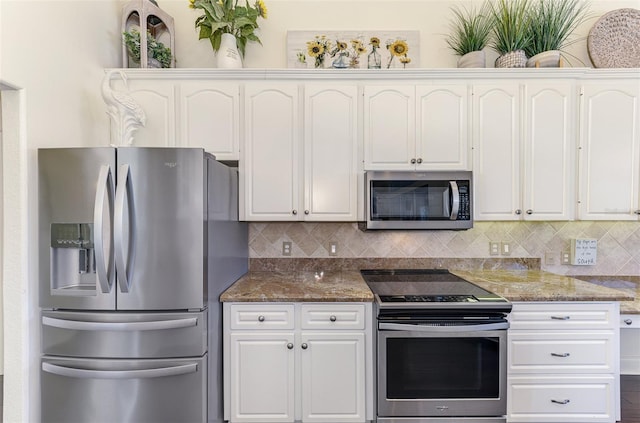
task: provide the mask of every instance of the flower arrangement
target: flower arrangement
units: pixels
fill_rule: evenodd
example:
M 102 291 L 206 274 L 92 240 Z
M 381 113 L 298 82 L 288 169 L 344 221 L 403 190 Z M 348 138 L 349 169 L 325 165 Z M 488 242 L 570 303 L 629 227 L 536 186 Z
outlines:
M 189 0 L 189 7 L 193 9 L 202 9 L 204 14 L 195 19 L 195 27 L 199 29 L 199 39 L 209 39 L 213 50 L 217 52 L 220 48 L 222 33 L 228 33 L 234 35 L 238 49 L 244 58 L 247 41 L 262 42 L 254 32 L 259 28 L 257 21 L 258 17 L 267 19 L 267 10 L 263 0 L 258 0 L 252 5 L 246 0 L 244 6 L 238 4 L 238 0 Z
M 307 52 L 310 56 L 314 58 L 314 68 L 323 68 L 324 66 L 325 55 L 328 53 L 330 54 L 331 42 L 324 34 L 320 36 L 315 36 L 315 39 L 307 42 Z
M 359 60 L 360 56 L 366 53 L 367 49 L 363 43 L 360 39 L 353 39 L 350 41 L 351 45 L 349 55 L 350 60 L 349 67 L 352 68 L 359 68 Z
M 406 67 L 406 64 L 410 63 L 411 59 L 407 55 L 409 47 L 406 41 L 401 39 L 397 39 L 395 40 L 387 40 L 386 46 L 390 53 L 390 57 L 386 67 L 389 69 L 394 59 L 394 58 L 398 57 L 398 59 L 403 65 L 403 67 Z
M 155 39 L 149 31 L 147 31 L 147 50 L 148 60 L 154 59 L 157 60 L 162 68 L 169 68 L 171 65 L 172 56 L 171 49 Z M 139 63 L 141 58 L 140 43 L 140 34 L 137 29 L 133 29 L 128 32 L 123 32 L 123 41 L 131 58 L 135 63 Z

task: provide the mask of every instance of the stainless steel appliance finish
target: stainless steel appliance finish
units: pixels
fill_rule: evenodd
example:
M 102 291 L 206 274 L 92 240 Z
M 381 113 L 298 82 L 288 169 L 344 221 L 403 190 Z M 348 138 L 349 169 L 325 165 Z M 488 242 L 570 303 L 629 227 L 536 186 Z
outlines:
M 456 230 L 467 229 L 473 227 L 472 173 L 468 171 L 424 171 L 420 172 L 402 171 L 367 171 L 366 176 L 366 229 L 445 229 Z
M 488 423 L 505 422 L 507 385 L 506 378 L 507 313 L 511 310 L 511 304 L 506 300 L 443 270 L 411 270 L 363 270 L 363 276 L 376 296 L 377 330 L 377 413 L 379 422 L 425 423 L 483 422 Z
M 237 221 L 237 172 L 217 161 L 201 149 L 163 148 L 74 148 L 39 150 L 39 225 L 40 305 L 42 309 L 42 357 L 41 380 L 42 416 L 44 422 L 176 422 L 222 422 L 221 361 L 221 309 L 218 299 L 220 294 L 248 270 L 248 226 Z

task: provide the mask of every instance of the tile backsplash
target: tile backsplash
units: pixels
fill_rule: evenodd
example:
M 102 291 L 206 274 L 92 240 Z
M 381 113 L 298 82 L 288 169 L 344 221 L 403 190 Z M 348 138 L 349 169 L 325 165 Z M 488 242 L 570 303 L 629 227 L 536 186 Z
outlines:
M 538 258 L 542 269 L 558 274 L 585 275 L 640 275 L 640 222 L 585 221 L 567 222 L 553 221 L 549 222 L 475 222 L 473 229 L 462 231 L 361 231 L 356 223 L 292 223 L 288 222 L 250 223 L 250 257 L 254 259 L 275 258 L 289 258 L 282 255 L 282 243 L 287 240 L 292 243 L 291 258 L 329 258 L 329 245 L 334 242 L 337 246 L 336 258 L 478 258 L 495 259 Z M 571 238 L 589 238 L 598 240 L 596 265 L 584 266 L 560 265 L 562 251 L 569 251 Z M 489 250 L 490 242 L 510 243 L 510 256 L 491 256 Z

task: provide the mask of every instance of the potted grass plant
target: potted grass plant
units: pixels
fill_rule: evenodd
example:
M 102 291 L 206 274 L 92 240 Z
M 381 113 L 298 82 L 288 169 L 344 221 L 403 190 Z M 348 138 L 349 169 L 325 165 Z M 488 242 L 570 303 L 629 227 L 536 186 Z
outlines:
M 530 17 L 529 9 L 530 5 L 530 0 L 499 0 L 491 4 L 491 12 L 493 19 L 493 26 L 491 46 L 500 55 L 495 62 L 495 67 L 500 68 L 514 68 L 525 67 L 527 59 L 524 49 L 529 43 L 531 36 L 529 31 Z
M 448 45 L 460 58 L 457 63 L 458 68 L 479 67 L 485 67 L 485 53 L 483 49 L 487 46 L 491 33 L 493 22 L 489 3 L 485 2 L 479 9 L 474 8 L 470 9 L 456 7 L 452 8 L 453 16 L 450 22 L 451 33 L 445 37 Z
M 588 4 L 580 0 L 540 0 L 532 6 L 530 11 L 529 42 L 524 49 L 528 57 L 527 67 L 558 67 L 560 63 L 561 51 L 567 44 L 572 32 L 589 17 L 588 10 Z

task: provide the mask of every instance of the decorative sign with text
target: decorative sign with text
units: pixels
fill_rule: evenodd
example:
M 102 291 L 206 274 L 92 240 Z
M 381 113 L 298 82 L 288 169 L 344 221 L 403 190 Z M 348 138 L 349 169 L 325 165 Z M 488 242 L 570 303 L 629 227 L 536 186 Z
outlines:
M 576 265 L 595 265 L 597 256 L 597 239 L 571 239 L 571 264 Z

